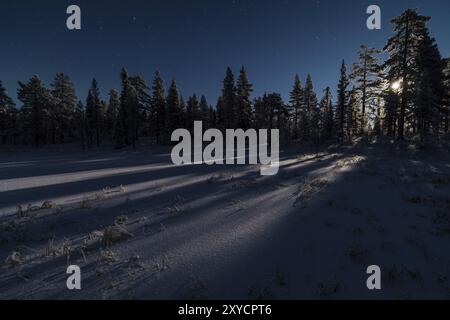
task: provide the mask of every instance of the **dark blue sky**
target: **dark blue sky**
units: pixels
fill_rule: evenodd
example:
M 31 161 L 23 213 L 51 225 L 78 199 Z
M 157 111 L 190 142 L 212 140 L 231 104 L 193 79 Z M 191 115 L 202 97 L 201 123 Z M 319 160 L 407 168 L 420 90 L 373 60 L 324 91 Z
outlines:
M 359 45 L 364 43 L 381 48 L 391 33 L 389 20 L 407 8 L 417 7 L 422 14 L 433 16 L 429 28 L 437 40 L 443 56 L 450 56 L 450 0 L 395 1 L 335 0 L 208 0 L 151 1 L 128 0 L 112 1 L 94 0 L 48 1 L 1 0 L 0 5 L 0 77 L 11 95 L 16 96 L 17 80 L 25 81 L 37 73 L 48 85 L 56 72 L 62 71 L 70 75 L 77 87 L 77 93 L 84 101 L 91 79 L 96 76 L 104 98 L 111 88 L 119 88 L 119 74 L 122 66 L 127 67 L 130 73 L 143 75 L 150 84 L 155 69 L 160 69 L 166 83 L 175 76 L 184 98 L 193 93 L 204 94 L 213 105 L 220 91 L 226 67 L 231 66 L 236 73 L 241 65 L 245 65 L 255 88 L 254 96 L 270 91 L 281 92 L 285 98 L 292 85 L 294 74 L 298 73 L 304 82 L 307 73 L 311 73 L 317 92 L 321 92 L 327 85 L 336 86 L 341 59 L 353 62 Z M 381 31 L 369 31 L 366 27 L 366 9 L 371 3 L 381 6 L 383 23 Z M 66 7 L 71 4 L 80 5 L 82 12 L 82 31 L 70 31 L 66 29 Z

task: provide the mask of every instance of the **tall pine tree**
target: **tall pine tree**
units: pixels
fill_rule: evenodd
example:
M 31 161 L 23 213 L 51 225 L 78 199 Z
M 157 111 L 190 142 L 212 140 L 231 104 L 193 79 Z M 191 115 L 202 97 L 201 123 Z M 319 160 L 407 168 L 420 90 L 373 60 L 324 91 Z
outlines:
M 397 136 L 398 140 L 404 140 L 405 125 L 407 109 L 414 97 L 414 88 L 410 84 L 416 83 L 417 69 L 417 54 L 420 43 L 423 38 L 424 31 L 426 24 L 431 18 L 419 15 L 416 10 L 408 9 L 399 16 L 395 18 L 391 21 L 394 26 L 394 35 L 388 41 L 384 49 L 389 55 L 389 59 L 385 62 L 384 67 L 387 71 L 387 79 L 390 86 L 401 81 L 402 83 L 400 90 L 400 109 L 398 113 Z
M 249 82 L 245 68 L 242 65 L 237 83 L 237 94 L 236 98 L 237 118 L 239 128 L 246 129 L 250 128 L 252 120 L 252 107 L 251 103 L 250 96 L 253 90 L 253 85 Z

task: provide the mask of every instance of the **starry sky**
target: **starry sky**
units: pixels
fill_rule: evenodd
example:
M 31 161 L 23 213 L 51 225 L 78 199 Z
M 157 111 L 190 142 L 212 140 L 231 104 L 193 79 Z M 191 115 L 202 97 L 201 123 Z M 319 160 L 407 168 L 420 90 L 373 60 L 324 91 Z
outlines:
M 254 96 L 273 91 L 281 93 L 286 100 L 296 72 L 304 79 L 311 72 L 316 89 L 320 94 L 326 86 L 336 87 L 341 59 L 353 63 L 359 45 L 364 44 L 381 48 L 392 32 L 389 20 L 407 8 L 418 8 L 422 14 L 433 16 L 429 27 L 444 57 L 450 56 L 449 18 L 450 0 L 378 0 L 374 1 L 356 0 L 141 0 L 40 0 L 0 0 L 0 77 L 10 94 L 15 98 L 18 80 L 25 81 L 36 73 L 49 85 L 56 72 L 64 72 L 70 75 L 76 86 L 78 96 L 84 100 L 93 76 L 99 81 L 102 96 L 106 99 L 110 88 L 120 89 L 119 69 L 126 67 L 130 73 L 142 75 L 150 84 L 155 70 L 160 70 L 167 84 L 174 76 L 185 98 L 193 93 L 205 94 L 211 104 L 215 104 L 227 66 L 231 66 L 236 75 L 241 65 L 245 65 L 250 79 L 255 88 Z M 66 8 L 72 4 L 80 5 L 82 12 L 82 31 L 69 31 L 66 27 Z M 382 30 L 369 31 L 366 27 L 366 8 L 372 4 L 380 5 L 382 15 Z

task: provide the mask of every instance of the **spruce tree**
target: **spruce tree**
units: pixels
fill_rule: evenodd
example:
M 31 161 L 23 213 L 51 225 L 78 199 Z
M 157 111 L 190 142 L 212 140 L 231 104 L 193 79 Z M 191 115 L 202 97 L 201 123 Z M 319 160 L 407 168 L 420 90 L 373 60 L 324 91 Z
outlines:
M 349 141 L 352 141 L 353 138 L 357 136 L 361 127 L 361 122 L 363 122 L 361 118 L 359 98 L 357 89 L 354 86 L 349 93 L 348 100 L 345 112 L 345 128 L 346 136 Z
M 225 110 L 224 103 L 222 96 L 219 96 L 217 100 L 216 107 L 216 121 L 218 128 L 220 128 L 222 131 L 225 130 L 226 126 L 226 118 L 225 114 L 226 114 Z
M 74 122 L 76 129 L 77 138 L 78 138 L 84 151 L 87 147 L 87 125 L 86 118 L 85 109 L 82 102 L 80 100 L 77 104 L 74 114 Z
M 95 78 L 92 81 L 90 89 L 88 93 L 86 104 L 86 118 L 88 130 L 87 135 L 88 145 L 89 147 L 95 142 L 96 146 L 100 146 L 101 140 L 101 131 L 103 116 L 102 111 L 102 107 L 100 98 L 100 94 L 97 82 Z
M 295 75 L 294 84 L 292 91 L 290 93 L 290 110 L 292 115 L 293 123 L 293 138 L 298 139 L 300 135 L 300 122 L 304 126 L 306 125 L 305 121 L 306 113 L 303 109 L 304 105 L 304 94 L 300 79 L 298 75 Z
M 316 115 L 318 105 L 317 96 L 314 89 L 313 84 L 312 78 L 310 74 L 308 74 L 304 90 L 304 110 L 301 114 L 302 119 L 300 123 L 300 127 L 302 128 L 303 134 L 302 133 L 303 138 L 307 140 L 311 140 L 315 135 L 315 131 L 317 128 L 318 123 L 314 123 L 313 120 L 316 122 L 318 121 L 318 117 Z
M 130 78 L 130 83 L 133 87 L 136 95 L 136 101 L 134 107 L 131 111 L 131 115 L 132 121 L 131 125 L 133 128 L 133 136 L 134 141 L 138 141 L 141 132 L 145 133 L 150 131 L 150 124 L 148 120 L 147 122 L 148 115 L 151 109 L 151 97 L 149 93 L 149 88 L 145 80 L 140 76 L 134 76 Z
M 333 137 L 334 127 L 334 114 L 332 102 L 332 97 L 331 88 L 327 87 L 324 91 L 324 95 L 320 102 L 321 126 L 320 125 L 321 137 L 322 142 L 330 139 Z
M 348 93 L 347 89 L 349 85 L 349 81 L 348 81 L 346 68 L 345 61 L 343 61 L 341 66 L 340 73 L 340 78 L 338 86 L 337 96 L 336 115 L 336 124 L 337 136 L 341 144 L 344 142 L 345 135 L 346 121 L 346 109 L 348 101 Z
M 443 114 L 443 108 L 445 96 L 444 79 L 444 71 L 445 65 L 442 59 L 439 51 L 434 39 L 429 36 L 428 31 L 425 30 L 420 44 L 418 49 L 417 62 L 417 67 L 418 75 L 416 83 L 415 106 L 414 113 L 417 123 L 417 128 L 421 141 L 424 142 L 430 133 L 432 129 L 436 137 L 439 133 L 439 128 Z
M 164 85 L 163 80 L 158 70 L 155 74 L 152 87 L 151 105 L 151 109 L 153 120 L 155 127 L 156 144 L 160 144 L 162 141 L 162 136 L 165 125 L 166 115 L 166 103 L 165 98 Z
M 11 97 L 9 97 L 1 81 L 0 82 L 0 138 L 1 144 L 4 144 L 14 142 L 14 138 L 16 134 L 16 125 L 15 127 L 16 120 L 17 110 L 14 102 Z
M 244 130 L 250 128 L 252 120 L 252 107 L 251 103 L 250 96 L 253 90 L 253 85 L 249 82 L 245 68 L 242 65 L 237 83 L 237 93 L 236 100 L 237 116 L 238 126 Z
M 402 84 L 400 90 L 400 106 L 398 114 L 397 137 L 400 140 L 404 140 L 405 126 L 407 108 L 411 103 L 415 94 L 413 91 L 414 87 L 410 85 L 416 83 L 417 69 L 417 54 L 419 46 L 423 36 L 426 23 L 431 19 L 425 16 L 419 15 L 416 10 L 408 9 L 399 16 L 395 18 L 391 21 L 394 26 L 394 35 L 388 41 L 384 49 L 390 56 L 385 63 L 383 68 L 387 69 L 387 79 L 390 86 L 400 80 Z
M 186 110 L 186 127 L 192 134 L 194 126 L 194 121 L 198 121 L 202 120 L 202 116 L 201 114 L 199 102 L 196 94 L 194 94 L 194 95 L 188 98 Z
M 259 97 L 254 100 L 254 110 L 255 108 L 254 123 L 255 129 L 267 129 L 269 126 L 269 120 L 268 122 L 269 113 L 268 106 L 266 102 L 267 100 L 267 95 L 262 96 L 264 97 Z
M 450 114 L 450 59 L 448 58 L 449 59 L 444 59 L 444 66 L 445 64 L 444 73 L 444 96 L 443 117 L 443 121 L 442 119 L 443 125 L 443 130 L 444 134 L 449 132 Z
M 38 147 L 43 144 L 46 144 L 49 130 L 48 115 L 49 117 L 49 109 L 53 103 L 53 99 L 50 90 L 46 88 L 41 79 L 35 75 L 26 83 L 19 82 L 18 97 L 23 104 L 21 111 L 23 117 L 25 134 L 31 137 L 34 146 Z
M 237 127 L 237 123 L 236 104 L 236 89 L 234 80 L 234 76 L 231 69 L 227 68 L 226 74 L 225 78 L 223 82 L 222 99 L 223 107 L 223 118 L 224 122 L 223 124 L 225 129 L 233 129 Z
M 210 106 L 209 106 L 205 96 L 203 94 L 200 99 L 200 120 L 203 121 L 203 125 L 206 129 L 211 128 L 213 128 L 212 124 L 212 120 L 210 114 Z
M 105 127 L 107 134 L 108 137 L 113 141 L 114 141 L 114 136 L 116 129 L 117 122 L 120 106 L 120 102 L 119 93 L 115 90 L 111 90 L 109 94 L 109 101 L 105 117 Z
M 52 143 L 60 142 L 64 143 L 74 137 L 76 128 L 73 127 L 72 122 L 78 99 L 75 92 L 75 87 L 69 76 L 63 73 L 57 73 L 51 85 L 52 90 L 51 92 L 54 99 L 54 108 L 52 108 L 50 116 L 52 123 Z
M 174 130 L 184 127 L 183 110 L 183 106 L 184 102 L 183 102 L 181 97 L 177 86 L 175 80 L 172 81 L 169 87 L 168 93 L 166 99 L 167 110 L 166 115 L 167 113 L 166 120 L 166 131 L 167 129 L 166 135 L 169 142 L 171 135 Z
M 139 106 L 139 101 L 137 92 L 131 81 L 127 70 L 122 68 L 121 76 L 122 84 L 122 88 L 120 102 L 119 117 L 119 121 L 120 126 L 119 130 L 123 133 L 123 137 L 118 139 L 116 145 L 117 148 L 121 147 L 125 145 L 130 145 L 134 148 L 136 147 L 137 133 L 136 129 L 137 127 L 137 122 Z

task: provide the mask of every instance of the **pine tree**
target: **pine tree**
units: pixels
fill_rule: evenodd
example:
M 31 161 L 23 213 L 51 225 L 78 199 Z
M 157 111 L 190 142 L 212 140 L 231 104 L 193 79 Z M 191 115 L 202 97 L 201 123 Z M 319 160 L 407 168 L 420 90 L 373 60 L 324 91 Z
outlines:
M 304 94 L 300 79 L 298 75 L 295 75 L 294 84 L 292 91 L 290 93 L 290 110 L 292 114 L 293 122 L 293 138 L 298 139 L 300 135 L 300 122 L 303 126 L 308 125 L 305 123 L 306 117 L 306 113 L 304 109 Z
M 47 143 L 47 139 L 49 126 L 47 119 L 49 118 L 49 108 L 54 102 L 50 90 L 45 87 L 44 84 L 38 76 L 34 76 L 26 83 L 19 82 L 18 97 L 23 103 L 21 110 L 24 122 L 25 134 L 31 136 L 34 146 L 38 147 L 39 146 Z
M 432 128 L 436 137 L 439 133 L 439 126 L 440 126 L 445 96 L 444 79 L 444 71 L 445 65 L 442 59 L 439 51 L 434 39 L 429 36 L 428 32 L 426 29 L 418 49 L 417 62 L 417 67 L 418 75 L 416 83 L 415 107 L 414 112 L 417 123 L 417 128 L 422 142 L 424 142 L 429 134 Z
M 186 128 L 192 133 L 193 133 L 194 125 L 194 121 L 197 121 L 202 120 L 202 115 L 201 115 L 199 102 L 197 97 L 195 93 L 194 95 L 188 98 L 186 112 Z
M 444 66 L 445 64 L 444 73 L 444 96 L 443 117 L 443 130 L 444 134 L 449 132 L 450 114 L 450 58 L 444 60 Z
M 83 150 L 85 150 L 87 146 L 87 139 L 86 141 L 87 133 L 87 125 L 86 118 L 85 109 L 82 102 L 80 100 L 77 104 L 74 114 L 75 126 L 77 130 L 76 131 L 77 136 L 81 144 Z
M 357 91 L 354 86 L 349 92 L 348 103 L 346 107 L 345 114 L 345 126 L 346 136 L 349 141 L 352 141 L 353 138 L 357 136 L 362 125 L 361 126 L 362 118 L 361 120 L 359 97 Z
M 1 144 L 4 144 L 14 142 L 14 138 L 16 134 L 16 128 L 15 124 L 16 122 L 17 110 L 14 101 L 8 95 L 5 88 L 0 80 L 0 138 Z
M 211 105 L 209 108 L 209 128 L 217 128 L 217 110 L 215 110 Z
M 175 80 L 172 81 L 169 87 L 168 94 L 166 99 L 167 109 L 166 127 L 167 131 L 166 135 L 169 141 L 172 133 L 175 130 L 184 127 L 183 110 L 183 105 L 184 103 L 180 94 L 177 86 Z
M 86 103 L 86 118 L 88 130 L 87 135 L 88 144 L 89 148 L 95 141 L 97 147 L 100 146 L 101 140 L 101 131 L 103 116 L 102 111 L 102 107 L 100 98 L 100 94 L 97 81 L 93 78 L 91 85 L 88 95 Z
M 262 96 L 264 97 L 259 97 L 255 99 L 254 104 L 255 113 L 254 120 L 254 125 L 255 129 L 266 129 L 269 127 L 269 123 L 268 119 L 269 115 L 268 105 L 266 103 L 267 99 L 267 95 Z
M 366 112 L 369 111 L 373 114 L 375 111 L 377 98 L 380 92 L 381 80 L 379 76 L 381 69 L 378 56 L 380 53 L 379 49 L 369 48 L 365 45 L 362 45 L 358 53 L 358 60 L 353 65 L 350 79 L 355 80 L 355 89 L 361 98 L 361 121 L 359 130 L 362 134 L 366 131 L 368 122 Z M 370 110 L 366 109 L 370 108 Z
M 238 122 L 236 111 L 236 89 L 234 80 L 234 76 L 231 69 L 227 67 L 226 76 L 223 82 L 222 98 L 223 108 L 223 118 L 224 122 L 223 124 L 225 129 L 233 129 L 237 127 L 237 120 Z
M 222 131 L 226 129 L 226 118 L 225 114 L 226 114 L 223 100 L 222 96 L 219 96 L 217 100 L 216 107 L 216 119 L 217 125 Z
M 136 147 L 137 135 L 137 130 L 136 132 L 139 106 L 139 101 L 138 94 L 130 79 L 130 77 L 126 69 L 122 69 L 121 75 L 122 85 L 121 98 L 120 98 L 119 121 L 120 127 L 118 130 L 123 133 L 123 138 L 117 137 L 119 138 L 116 142 L 116 148 L 119 148 L 123 146 L 130 145 L 134 148 Z
M 161 143 L 163 130 L 165 126 L 166 114 L 166 103 L 165 98 L 164 85 L 163 80 L 158 70 L 155 74 L 152 87 L 151 106 L 152 115 L 154 120 L 155 128 L 156 143 L 159 144 Z
M 253 90 L 253 85 L 249 82 L 245 68 L 242 65 L 237 83 L 237 94 L 236 98 L 237 116 L 238 126 L 244 130 L 250 128 L 252 120 L 252 107 L 251 103 L 250 96 Z
M 407 108 L 414 97 L 413 87 L 409 84 L 414 84 L 416 80 L 417 70 L 417 63 L 416 59 L 419 45 L 423 37 L 424 29 L 426 28 L 426 24 L 431 18 L 419 15 L 416 10 L 408 9 L 399 16 L 390 21 L 394 24 L 394 35 L 389 39 L 387 45 L 383 48 L 389 55 L 389 59 L 385 62 L 384 67 L 387 71 L 387 79 L 390 85 L 401 80 L 402 84 L 400 91 L 400 109 L 398 113 L 397 136 L 398 140 L 404 140 L 405 126 Z
M 111 90 L 109 94 L 109 102 L 107 108 L 105 119 L 105 127 L 107 134 L 108 138 L 109 136 L 114 142 L 114 134 L 115 134 L 118 117 L 120 106 L 120 102 L 119 93 L 115 90 Z
M 51 92 L 54 99 L 54 108 L 52 108 L 50 116 L 51 120 L 52 139 L 52 143 L 56 143 L 57 141 L 64 143 L 74 137 L 76 128 L 73 127 L 72 120 L 76 107 L 78 99 L 76 95 L 74 85 L 69 76 L 63 73 L 57 73 L 51 86 L 52 90 Z
M 203 95 L 202 94 L 200 101 L 200 118 L 203 123 L 203 125 L 206 129 L 211 128 L 213 128 L 212 124 L 212 120 L 210 114 L 210 106 L 209 106 L 205 96 Z
M 314 89 L 313 84 L 312 78 L 310 74 L 308 74 L 304 90 L 304 111 L 301 115 L 300 127 L 303 128 L 303 139 L 309 140 L 313 139 L 316 135 L 315 129 L 316 131 L 318 124 L 317 108 L 318 106 L 317 96 Z
M 148 115 L 151 109 L 151 97 L 149 93 L 149 88 L 145 80 L 140 76 L 134 76 L 130 78 L 130 83 L 133 87 L 135 92 L 137 101 L 132 110 L 131 116 L 132 120 L 131 126 L 132 126 L 134 131 L 133 136 L 134 141 L 138 140 L 141 133 L 150 132 L 149 121 L 147 121 Z
M 397 121 L 400 102 L 400 97 L 396 91 L 390 88 L 384 93 L 384 108 L 383 127 L 382 125 L 383 131 L 388 137 L 394 139 L 396 135 L 397 127 Z
M 331 88 L 327 87 L 324 91 L 324 95 L 319 104 L 320 105 L 321 123 L 320 129 L 321 133 L 321 141 L 325 141 L 330 139 L 333 137 L 334 127 L 334 114 L 332 102 L 332 97 Z
M 346 109 L 348 101 L 348 93 L 347 89 L 349 85 L 349 81 L 348 81 L 346 68 L 345 61 L 343 61 L 341 66 L 340 73 L 340 78 L 338 86 L 337 98 L 336 113 L 336 122 L 337 136 L 340 142 L 343 143 L 345 138 L 346 118 Z

